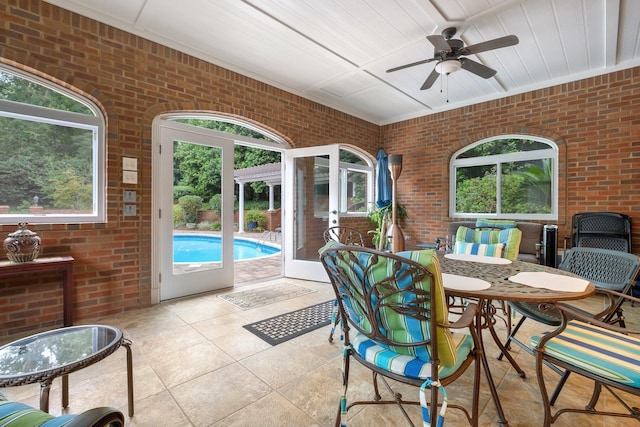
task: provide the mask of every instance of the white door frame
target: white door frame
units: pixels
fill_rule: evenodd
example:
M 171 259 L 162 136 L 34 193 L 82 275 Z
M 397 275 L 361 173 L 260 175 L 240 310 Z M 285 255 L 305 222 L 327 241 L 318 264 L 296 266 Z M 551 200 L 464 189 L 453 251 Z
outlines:
M 309 176 L 303 176 L 295 169 L 295 159 L 303 157 L 322 156 L 329 156 L 329 205 L 326 214 L 327 226 L 339 226 L 339 200 L 338 196 L 339 178 L 339 144 L 286 150 L 284 154 L 285 173 L 284 200 L 286 211 L 284 218 L 283 247 L 284 251 L 284 273 L 286 277 L 318 281 L 328 281 L 328 276 L 319 260 L 315 261 L 295 259 L 296 250 L 305 245 L 304 239 L 305 219 L 303 213 L 298 207 L 308 201 L 304 194 L 297 190 L 299 182 L 305 179 L 314 179 Z M 320 248 L 311 248 L 316 251 Z
M 152 304 L 164 300 L 233 286 L 234 279 L 233 242 L 234 234 L 233 203 L 223 203 L 221 215 L 222 260 L 220 268 L 196 271 L 177 275 L 173 275 L 173 243 L 167 240 L 173 237 L 173 141 L 178 140 L 210 146 L 221 150 L 222 162 L 222 200 L 233 200 L 234 140 L 230 135 L 169 120 L 157 120 L 154 124 L 154 142 L 153 163 L 154 167 L 152 204 L 153 208 L 152 259 Z M 181 289 L 176 289 L 179 280 Z

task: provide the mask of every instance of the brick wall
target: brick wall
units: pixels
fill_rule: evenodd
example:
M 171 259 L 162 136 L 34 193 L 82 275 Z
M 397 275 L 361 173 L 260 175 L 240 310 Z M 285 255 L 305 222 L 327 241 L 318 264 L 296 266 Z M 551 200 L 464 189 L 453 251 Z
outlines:
M 571 217 L 575 212 L 592 211 L 614 211 L 629 214 L 634 224 L 633 246 L 636 253 L 640 251 L 640 69 L 636 68 L 578 81 L 389 125 L 382 127 L 382 138 L 388 153 L 404 154 L 403 170 L 398 185 L 399 200 L 407 206 L 409 218 L 403 229 L 414 241 L 433 242 L 437 236 L 445 236 L 447 231 L 449 195 L 449 161 L 456 151 L 473 142 L 496 135 L 513 133 L 535 135 L 550 139 L 559 146 L 559 246 L 563 236 L 570 234 Z
M 101 106 L 108 120 L 107 141 L 107 223 L 101 224 L 34 225 L 29 228 L 42 236 L 43 256 L 70 255 L 75 258 L 74 279 L 74 313 L 77 321 L 84 321 L 149 305 L 151 301 L 151 123 L 158 114 L 173 111 L 202 110 L 242 117 L 258 123 L 283 136 L 294 148 L 340 142 L 358 145 L 373 153 L 379 146 L 380 127 L 146 40 L 36 0 L 30 1 L 4 0 L 0 5 L 0 61 L 40 74 L 80 91 Z M 57 275 L 51 275 L 34 282 L 33 278 L 0 281 L 0 342 L 6 337 L 62 324 L 61 288 Z M 121 183 L 121 157 L 139 158 L 139 185 L 125 185 Z M 122 192 L 124 188 L 137 191 L 138 216 L 122 217 Z M 11 306 L 10 296 L 25 291 L 28 284 L 29 317 L 24 317 L 24 307 Z M 0 226 L 1 235 L 15 231 L 18 225 Z
M 294 147 L 346 142 L 363 148 L 374 156 L 381 145 L 390 153 L 404 154 L 404 164 L 398 190 L 401 201 L 407 205 L 409 218 L 404 230 L 415 241 L 431 241 L 445 232 L 448 215 L 448 162 L 452 153 L 477 139 L 508 132 L 526 132 L 556 140 L 561 149 L 561 231 L 573 212 L 588 210 L 613 210 L 631 214 L 636 225 L 635 241 L 640 245 L 640 194 L 637 161 L 640 150 L 640 101 L 638 68 L 380 127 L 119 30 L 79 16 L 40 1 L 4 0 L 0 5 L 0 60 L 55 80 L 93 98 L 108 119 L 107 162 L 107 223 L 101 224 L 36 225 L 29 227 L 42 237 L 43 256 L 70 255 L 76 259 L 74 274 L 74 313 L 77 321 L 85 321 L 151 304 L 151 121 L 159 114 L 174 111 L 209 111 L 242 117 L 265 126 L 285 138 Z M 35 281 L 31 278 L 0 281 L 0 338 L 62 324 L 61 289 L 54 274 Z M 138 216 L 122 217 L 121 157 L 139 158 L 139 184 L 125 187 L 138 193 Z M 24 292 L 27 285 L 31 286 L 28 297 L 30 307 L 34 308 L 27 318 L 9 304 L 9 295 Z M 16 225 L 0 227 L 0 234 L 15 231 Z

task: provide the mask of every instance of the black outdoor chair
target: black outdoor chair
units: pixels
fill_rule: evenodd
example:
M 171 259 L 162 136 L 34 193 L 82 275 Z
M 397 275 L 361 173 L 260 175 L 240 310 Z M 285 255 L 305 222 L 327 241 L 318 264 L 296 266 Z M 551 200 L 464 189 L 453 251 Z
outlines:
M 628 215 L 612 212 L 586 212 L 573 215 L 572 220 L 572 247 L 588 247 L 615 250 L 626 252 L 632 252 L 631 229 L 631 220 Z

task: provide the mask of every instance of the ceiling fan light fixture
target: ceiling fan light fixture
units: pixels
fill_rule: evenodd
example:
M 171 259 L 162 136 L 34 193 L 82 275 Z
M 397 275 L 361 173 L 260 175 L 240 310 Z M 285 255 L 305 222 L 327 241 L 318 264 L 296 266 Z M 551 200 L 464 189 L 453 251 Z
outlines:
M 458 59 L 451 59 L 449 60 L 445 60 L 437 63 L 434 70 L 440 74 L 444 74 L 447 75 L 456 71 L 460 69 L 462 64 Z

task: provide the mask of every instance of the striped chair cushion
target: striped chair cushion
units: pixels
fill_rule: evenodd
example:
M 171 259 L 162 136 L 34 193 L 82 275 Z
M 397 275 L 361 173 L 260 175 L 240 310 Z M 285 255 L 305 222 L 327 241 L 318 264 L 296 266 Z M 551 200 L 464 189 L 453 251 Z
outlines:
M 484 219 L 477 219 L 475 226 L 477 228 L 496 228 L 503 229 L 516 228 L 516 224 L 515 221 L 511 220 Z
M 504 245 L 502 243 L 494 244 L 471 243 L 467 242 L 456 242 L 455 249 L 455 253 L 460 254 L 466 254 L 477 255 L 501 258 L 502 257 Z
M 56 417 L 27 405 L 19 402 L 8 401 L 0 399 L 0 426 L 5 427 L 62 427 L 71 421 L 75 415 L 64 415 Z
M 500 229 L 486 229 L 488 230 L 476 229 L 462 226 L 458 228 L 456 235 L 456 245 L 460 242 L 464 242 L 488 244 L 494 244 L 501 243 L 504 245 L 502 257 L 514 261 L 518 258 L 520 244 L 522 237 L 522 233 L 518 228 Z
M 385 370 L 412 378 L 421 379 L 426 379 L 431 377 L 431 363 L 418 358 L 402 354 L 395 352 L 384 346 L 369 339 L 362 334 L 357 333 L 351 342 L 351 347 L 365 360 Z M 453 343 L 457 353 L 456 362 L 452 365 L 447 365 L 441 364 L 439 367 L 439 378 L 446 378 L 452 373 L 456 371 L 472 350 L 473 346 L 473 340 L 471 336 L 463 333 L 452 334 Z
M 572 321 L 562 333 L 548 341 L 545 346 L 544 351 L 548 355 L 572 364 L 592 373 L 635 388 L 640 388 L 640 339 L 604 329 L 600 327 L 577 321 Z M 537 346 L 541 336 L 532 336 L 531 341 L 532 346 Z
M 430 338 L 429 324 L 404 316 L 389 308 L 383 307 L 380 314 L 380 323 L 389 338 L 398 342 L 405 343 L 419 342 Z M 442 275 L 436 253 L 432 250 L 399 252 L 397 255 L 408 258 L 421 264 L 435 276 L 434 284 L 428 277 L 417 285 L 423 289 L 432 289 L 436 303 L 436 320 L 439 324 L 448 322 L 448 310 L 442 280 Z M 448 366 L 457 364 L 457 354 L 455 344 L 450 331 L 444 328 L 437 328 L 438 354 L 441 364 Z M 365 280 L 367 287 L 395 274 L 393 262 L 387 258 L 381 257 L 376 265 L 371 268 Z M 371 326 L 358 304 L 352 304 L 345 298 L 344 302 L 349 318 L 364 331 L 371 331 Z M 425 362 L 431 362 L 431 357 L 427 348 L 423 346 L 411 347 L 389 346 L 390 351 L 418 358 Z M 372 254 L 360 253 L 361 263 L 366 264 L 367 258 Z M 362 275 L 361 271 L 346 269 L 351 275 Z M 350 279 L 356 283 L 360 281 L 360 276 Z M 397 297 L 402 298 L 405 294 L 399 293 Z

